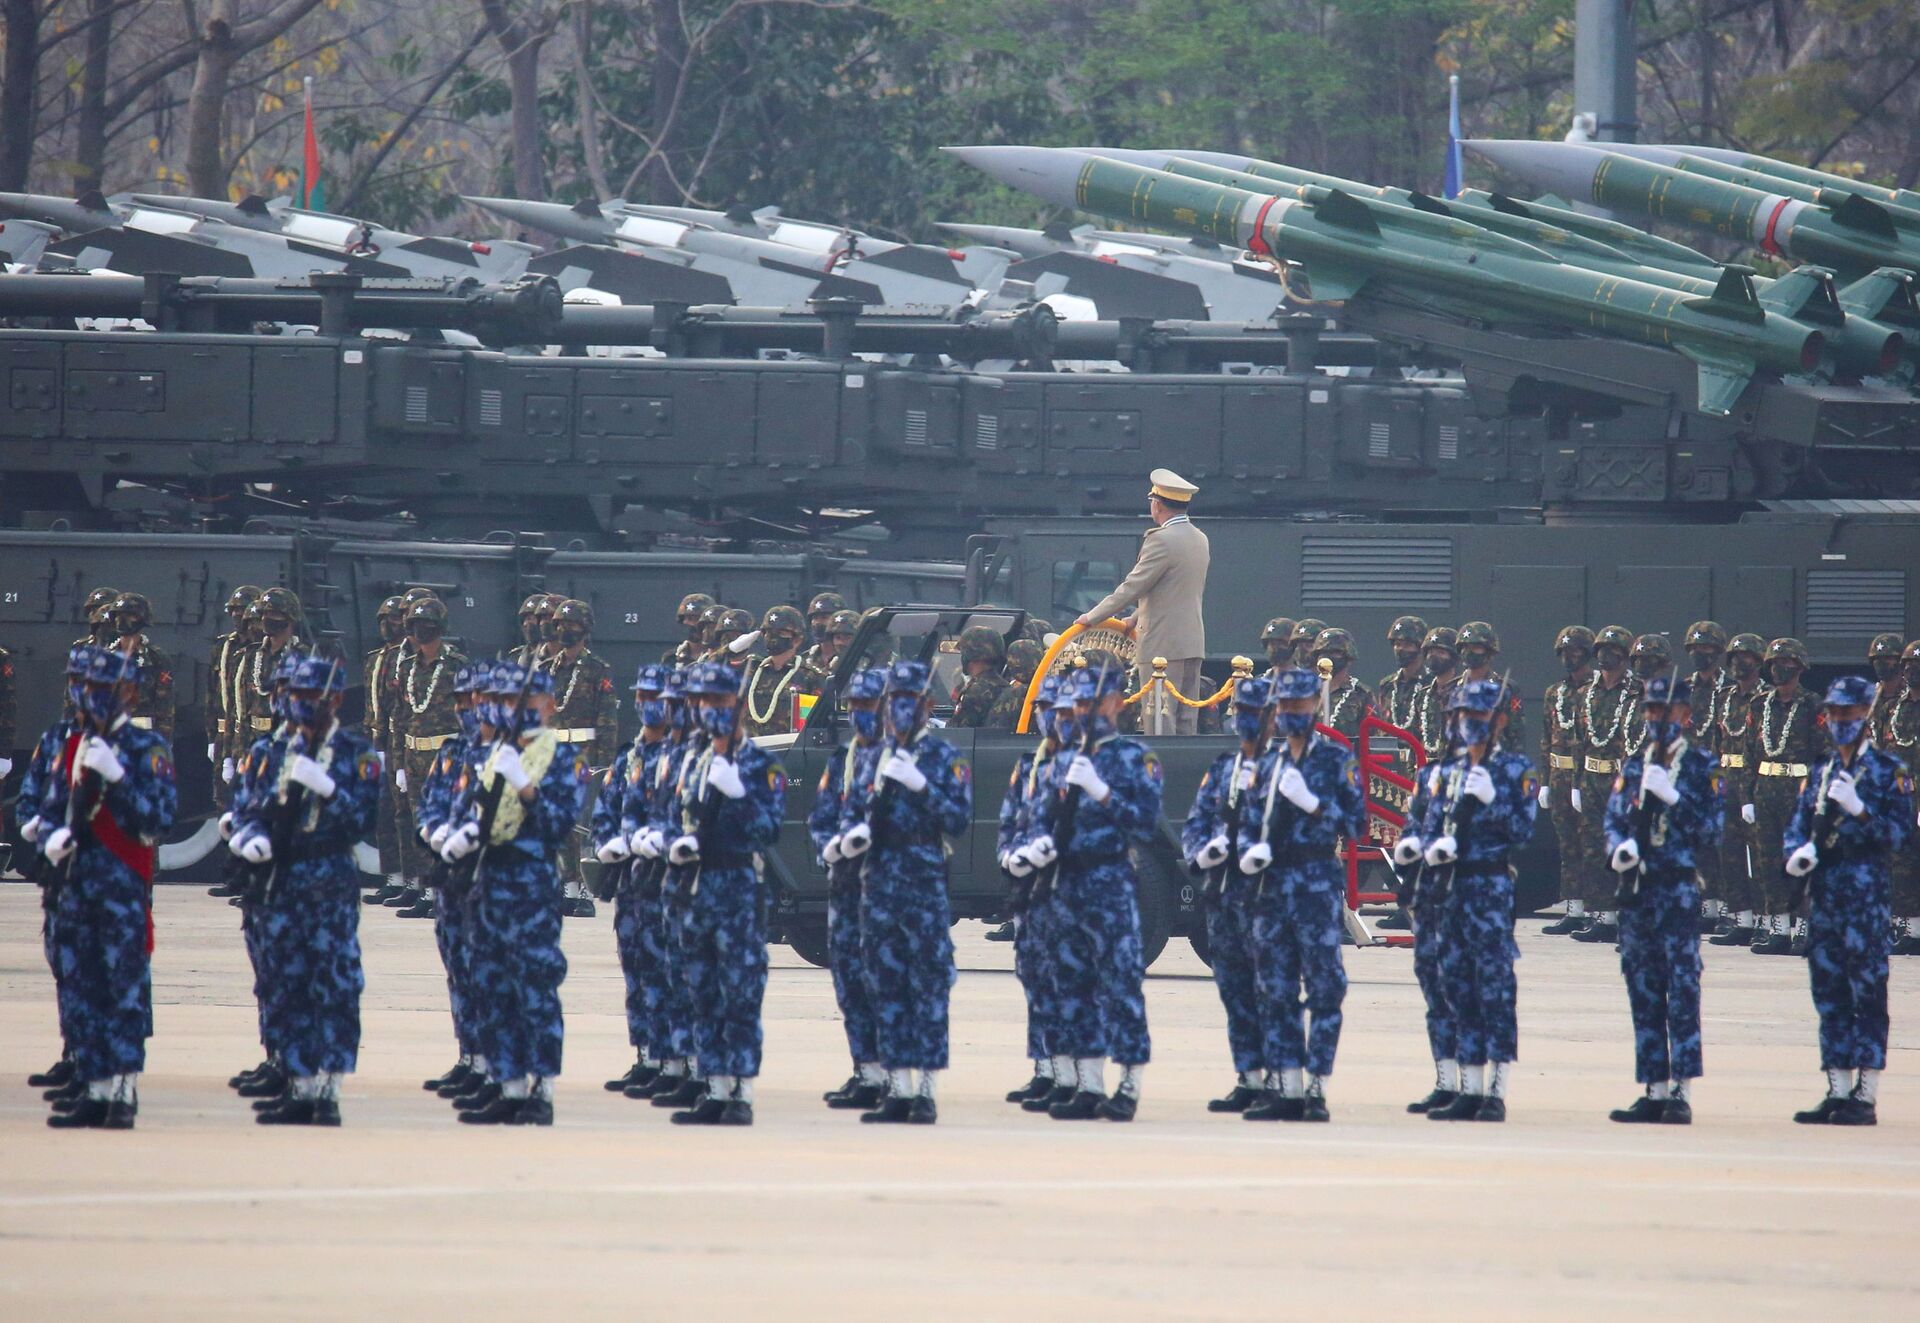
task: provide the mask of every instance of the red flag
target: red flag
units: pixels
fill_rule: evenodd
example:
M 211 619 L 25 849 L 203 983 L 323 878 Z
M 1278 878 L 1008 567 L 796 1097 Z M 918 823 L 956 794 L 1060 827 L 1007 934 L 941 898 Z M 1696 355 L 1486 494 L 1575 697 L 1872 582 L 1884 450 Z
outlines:
M 320 158 L 314 126 L 312 95 L 312 77 L 306 77 L 305 83 L 304 132 L 302 176 L 300 194 L 300 204 L 303 208 L 324 209 L 324 188 L 320 178 Z

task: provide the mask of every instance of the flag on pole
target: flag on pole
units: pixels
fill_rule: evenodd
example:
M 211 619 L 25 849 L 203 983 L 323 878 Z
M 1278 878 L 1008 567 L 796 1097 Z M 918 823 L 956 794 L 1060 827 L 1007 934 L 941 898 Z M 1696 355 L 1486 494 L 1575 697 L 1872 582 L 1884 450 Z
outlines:
M 300 204 L 304 209 L 325 210 L 325 194 L 324 183 L 320 176 L 320 159 L 314 124 L 312 95 L 313 79 L 309 76 L 304 79 L 305 102 L 302 176 L 300 188 Z
M 1443 196 L 1450 200 L 1458 197 L 1462 188 L 1462 161 L 1460 143 L 1462 135 L 1459 107 L 1459 76 L 1455 74 L 1449 76 L 1449 117 L 1443 190 Z

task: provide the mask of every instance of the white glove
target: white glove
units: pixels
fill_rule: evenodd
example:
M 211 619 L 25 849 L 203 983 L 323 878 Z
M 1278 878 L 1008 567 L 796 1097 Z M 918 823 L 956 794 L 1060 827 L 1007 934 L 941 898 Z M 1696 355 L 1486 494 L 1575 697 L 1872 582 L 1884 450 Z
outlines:
M 1011 850 L 1006 853 L 1003 859 L 1003 867 L 1016 878 L 1022 878 L 1031 874 L 1034 870 L 1034 866 L 1020 850 Z
M 1229 856 L 1231 848 L 1231 844 L 1226 834 L 1217 835 L 1206 842 L 1196 854 L 1194 862 L 1201 870 L 1210 870 L 1224 863 Z
M 598 848 L 596 856 L 600 863 L 607 865 L 617 864 L 627 859 L 631 855 L 625 837 L 616 834 Z
M 1076 755 L 1070 764 L 1065 777 L 1066 784 L 1081 788 L 1095 801 L 1104 803 L 1110 794 L 1110 787 L 1098 774 L 1091 759 L 1083 755 Z
M 1458 859 L 1456 839 L 1449 834 L 1437 838 L 1427 845 L 1424 854 L 1425 861 L 1430 866 L 1443 866 L 1454 862 Z
M 1463 783 L 1463 792 L 1479 801 L 1483 806 L 1492 804 L 1497 793 L 1490 773 L 1484 765 L 1476 765 L 1467 774 Z
M 1550 809 L 1550 796 L 1551 790 L 1549 784 L 1543 783 L 1538 787 L 1537 802 L 1540 809 L 1545 810 Z
M 745 786 L 735 763 L 731 759 L 715 756 L 710 764 L 706 783 L 730 799 L 737 800 L 745 796 Z
M 125 767 L 115 750 L 102 739 L 93 738 L 86 741 L 86 746 L 81 757 L 82 764 L 99 775 L 102 779 L 110 784 L 117 784 L 125 777 Z
M 663 851 L 664 845 L 663 833 L 657 829 L 649 826 L 640 828 L 629 836 L 629 847 L 634 854 L 649 860 L 658 859 Z
M 251 864 L 262 864 L 271 860 L 273 852 L 270 839 L 265 832 L 255 831 L 245 836 L 240 843 L 238 854 L 245 861 Z
M 455 828 L 451 822 L 443 822 L 432 829 L 427 841 L 430 849 L 438 856 Z
M 1255 875 L 1270 866 L 1272 859 L 1272 850 L 1269 844 L 1263 841 L 1256 844 L 1243 851 L 1239 860 L 1239 867 L 1244 874 Z
M 1035 868 L 1047 867 L 1057 859 L 1057 849 L 1054 840 L 1050 834 L 1042 834 L 1034 838 L 1016 852 Z
M 216 742 L 209 741 L 206 747 L 207 751 L 207 756 L 210 763 L 217 762 L 219 757 Z
M 477 850 L 479 843 L 479 826 L 477 822 L 469 821 L 461 824 L 450 832 L 442 846 L 440 856 L 446 863 L 454 863 Z
M 738 656 L 748 651 L 756 645 L 762 636 L 762 631 L 757 629 L 738 636 L 728 644 L 728 650 L 731 655 Z
M 0 755 L 0 780 L 10 774 L 13 764 L 12 758 L 8 756 Z
M 1843 809 L 1849 816 L 1858 817 L 1864 814 L 1865 806 L 1857 790 L 1853 775 L 1844 771 L 1837 771 L 1831 780 L 1828 789 L 1829 798 Z
M 405 767 L 396 767 L 394 774 L 394 786 L 402 794 L 407 793 L 408 781 Z
M 71 830 L 62 824 L 47 836 L 43 849 L 44 854 L 53 864 L 58 865 L 74 852 L 76 845 Z
M 872 845 L 872 834 L 870 828 L 864 823 L 858 823 L 841 835 L 841 848 L 843 856 L 847 859 L 856 858 L 865 853 Z
M 234 816 L 230 810 L 220 815 L 217 825 L 220 838 L 224 841 L 230 842 L 235 828 Z M 21 834 L 26 835 L 26 831 L 24 827 Z M 31 840 L 30 835 L 27 839 Z
M 1802 877 L 1812 872 L 1818 862 L 1818 854 L 1813 844 L 1809 842 L 1796 849 L 1787 859 L 1785 865 L 1786 872 L 1793 877 Z
M 841 861 L 843 857 L 840 844 L 840 837 L 836 835 L 825 844 L 822 850 L 822 857 L 826 863 L 830 865 Z
M 1583 802 L 1581 792 L 1578 786 L 1570 787 L 1570 800 L 1571 806 L 1576 813 L 1583 813 Z
M 1613 850 L 1609 864 L 1613 870 L 1622 874 L 1630 872 L 1638 867 L 1640 859 L 1637 843 L 1631 839 L 1627 839 Z
M 1751 803 L 1741 805 L 1740 816 L 1744 824 L 1751 826 L 1756 824 L 1756 812 L 1755 805 Z
M 1277 788 L 1280 794 L 1309 815 L 1316 813 L 1321 803 L 1320 797 L 1311 791 L 1297 767 L 1289 765 L 1282 770 Z
M 231 784 L 234 779 L 236 772 L 235 761 L 231 758 L 226 758 L 221 761 L 220 774 L 223 784 Z
M 500 775 L 517 793 L 523 790 L 531 783 L 531 779 L 525 769 L 517 749 L 510 745 L 503 745 L 495 756 L 493 766 Z
M 289 769 L 289 777 L 307 788 L 324 799 L 332 797 L 337 788 L 334 778 L 313 759 L 303 754 L 295 757 Z
M 897 782 L 913 793 L 924 791 L 927 785 L 927 778 L 919 769 L 913 756 L 897 748 L 887 754 L 878 771 L 882 777 Z
M 700 856 L 699 842 L 697 836 L 685 834 L 678 837 L 670 844 L 667 857 L 670 863 L 677 865 L 684 865 L 697 861 Z
M 1416 865 L 1422 859 L 1424 851 L 1423 841 L 1414 836 L 1408 835 L 1400 838 L 1393 848 L 1393 858 L 1395 863 L 1404 866 Z
M 1645 765 L 1644 780 L 1644 787 L 1647 792 L 1669 806 L 1676 804 L 1679 796 L 1667 768 L 1656 763 Z
M 41 834 L 51 825 L 45 819 L 36 815 L 28 818 L 20 827 L 20 834 L 25 841 L 30 844 L 36 844 Z M 229 820 L 231 815 L 226 815 Z
M 1251 789 L 1255 781 L 1256 769 L 1252 763 L 1243 763 L 1236 776 L 1236 784 L 1238 789 L 1243 792 Z

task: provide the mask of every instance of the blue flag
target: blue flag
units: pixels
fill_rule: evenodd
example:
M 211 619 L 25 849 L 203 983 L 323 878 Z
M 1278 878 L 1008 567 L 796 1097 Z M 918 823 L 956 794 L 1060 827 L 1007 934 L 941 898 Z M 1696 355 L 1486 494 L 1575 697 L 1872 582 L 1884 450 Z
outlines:
M 1462 134 L 1459 109 L 1459 78 L 1457 74 L 1449 77 L 1449 95 L 1450 103 L 1443 190 L 1443 197 L 1450 200 L 1458 197 L 1462 188 L 1462 161 L 1460 145 Z

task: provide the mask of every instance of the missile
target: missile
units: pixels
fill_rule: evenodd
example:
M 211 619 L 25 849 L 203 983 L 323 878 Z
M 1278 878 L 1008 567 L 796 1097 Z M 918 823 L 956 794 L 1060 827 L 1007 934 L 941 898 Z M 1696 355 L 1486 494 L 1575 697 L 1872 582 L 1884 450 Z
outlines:
M 1826 195 L 1817 203 L 1730 183 L 1581 144 L 1509 140 L 1466 140 L 1461 144 L 1481 158 L 1539 188 L 1616 211 L 1634 212 L 1757 245 L 1764 253 L 1784 255 L 1832 268 L 1852 280 L 1885 265 L 1920 271 L 1920 238 L 1903 232 L 1886 208 L 1857 194 Z
M 1777 192 L 1801 201 L 1831 206 L 1852 195 L 1867 197 L 1875 205 L 1884 209 L 1896 228 L 1920 236 L 1920 210 L 1889 198 L 1874 198 L 1853 183 L 1834 177 L 1832 183 L 1820 184 L 1785 178 L 1660 146 L 1608 143 L 1603 150 L 1689 173 L 1768 192 Z
M 1348 301 L 1371 289 L 1470 316 L 1501 312 L 1535 323 L 1587 330 L 1676 349 L 1696 364 L 1698 411 L 1725 416 L 1760 369 L 1784 373 L 1809 372 L 1818 366 L 1826 345 L 1823 334 L 1763 308 L 1745 271 L 1726 270 L 1710 296 L 1704 298 L 1563 263 L 1544 250 L 1466 222 L 1363 199 L 1340 189 L 1307 189 L 1305 197 L 1287 197 L 1201 181 L 1072 150 L 1023 147 L 952 147 L 944 149 L 998 181 L 1047 201 L 1242 247 L 1304 267 L 1319 301 Z
M 94 190 L 71 199 L 50 195 L 23 193 L 0 193 L 0 215 L 36 221 L 56 227 L 70 234 L 113 227 L 119 223 L 115 210 L 101 194 Z
M 1776 179 L 1796 182 L 1818 187 L 1857 192 L 1874 200 L 1920 209 L 1920 191 L 1888 187 L 1763 156 L 1731 149 L 1695 145 L 1659 144 L 1658 149 L 1714 161 Z M 1621 144 L 1609 144 L 1611 150 Z
M 1088 239 L 1094 228 L 1089 225 L 1070 227 L 1058 224 L 1039 229 L 981 224 L 938 222 L 935 229 L 980 244 L 1012 251 L 1024 258 L 1040 257 L 1060 252 L 1083 253 L 1092 251 Z

